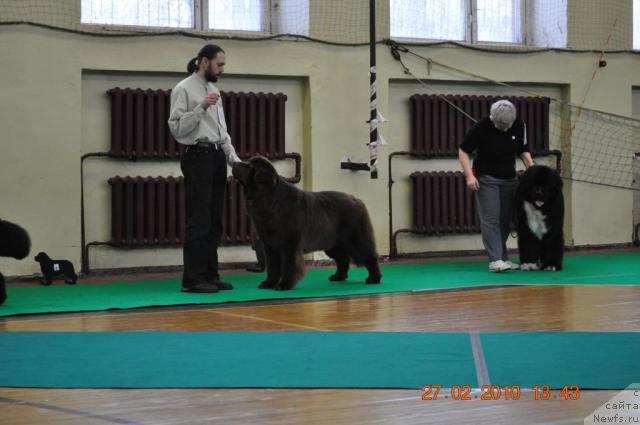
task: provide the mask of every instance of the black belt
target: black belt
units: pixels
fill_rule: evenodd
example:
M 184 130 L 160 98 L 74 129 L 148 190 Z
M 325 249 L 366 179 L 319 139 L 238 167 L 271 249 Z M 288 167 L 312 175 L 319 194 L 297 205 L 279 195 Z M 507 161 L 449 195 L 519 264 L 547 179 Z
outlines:
M 190 146 L 202 149 L 213 149 L 217 150 L 222 148 L 221 147 L 219 143 L 200 142 L 196 142 L 195 144 Z

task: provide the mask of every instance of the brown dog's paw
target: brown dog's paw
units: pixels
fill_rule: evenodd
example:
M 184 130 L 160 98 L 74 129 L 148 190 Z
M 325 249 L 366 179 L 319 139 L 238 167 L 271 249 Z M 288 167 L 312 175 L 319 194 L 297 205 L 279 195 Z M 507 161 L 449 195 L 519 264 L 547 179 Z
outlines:
M 295 285 L 294 283 L 290 282 L 281 281 L 273 288 L 277 291 L 285 291 L 293 289 L 293 288 Z
M 380 275 L 376 277 L 370 277 L 372 276 L 367 277 L 366 282 L 366 284 L 378 284 L 381 282 L 382 276 L 383 275 Z
M 345 281 L 348 277 L 348 275 L 346 274 L 340 274 L 336 273 L 332 275 L 329 278 L 330 281 Z
M 267 280 L 264 280 L 258 287 L 258 288 L 263 289 L 271 289 L 275 287 L 275 283 Z

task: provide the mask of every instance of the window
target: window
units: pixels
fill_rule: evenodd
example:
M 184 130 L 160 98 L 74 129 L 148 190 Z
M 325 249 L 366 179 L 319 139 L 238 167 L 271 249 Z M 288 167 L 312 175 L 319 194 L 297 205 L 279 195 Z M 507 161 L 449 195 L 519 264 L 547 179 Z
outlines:
M 466 37 L 467 23 L 466 5 L 469 0 L 424 0 L 420 1 L 410 0 L 391 0 L 390 11 L 391 33 L 392 37 L 411 38 L 421 38 L 439 40 L 451 40 L 464 41 Z
M 142 1 L 120 0 L 81 0 L 81 23 L 88 24 L 123 25 L 154 27 L 194 28 L 194 0 L 150 0 Z
M 640 50 L 640 0 L 634 0 L 633 3 L 633 49 Z
M 513 43 L 522 44 L 526 41 L 530 44 L 553 47 L 566 47 L 566 1 L 548 0 L 390 0 L 390 28 L 392 37 L 437 40 L 465 41 L 472 43 Z M 525 9 L 530 20 L 525 27 Z
M 520 0 L 476 0 L 477 5 L 476 9 L 477 13 L 477 40 L 480 42 L 491 42 L 522 43 Z
M 264 3 L 269 3 L 262 0 L 209 0 L 209 11 L 208 15 L 209 19 L 209 29 L 216 30 L 235 30 L 263 32 L 265 27 L 264 17 L 266 16 Z
M 527 30 L 528 44 L 541 47 L 551 47 L 562 48 L 567 47 L 567 2 L 556 0 L 527 0 Z
M 309 0 L 107 0 L 81 0 L 81 24 L 120 25 L 147 27 L 191 28 L 203 31 L 239 31 L 283 33 L 305 35 L 309 33 Z

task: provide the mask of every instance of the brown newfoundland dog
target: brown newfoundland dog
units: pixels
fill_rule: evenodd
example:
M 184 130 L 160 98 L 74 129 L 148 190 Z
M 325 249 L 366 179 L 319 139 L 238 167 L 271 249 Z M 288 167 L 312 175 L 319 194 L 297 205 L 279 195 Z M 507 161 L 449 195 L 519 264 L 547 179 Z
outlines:
M 362 201 L 348 194 L 334 191 L 308 192 L 299 189 L 279 176 L 271 163 L 263 157 L 255 157 L 246 162 L 233 165 L 233 174 L 244 187 L 248 210 L 257 230 L 258 235 L 265 245 L 267 277 L 258 287 L 263 288 L 273 288 L 277 290 L 291 290 L 304 275 L 304 253 L 322 250 L 337 262 L 337 271 L 328 279 L 335 282 L 347 279 L 350 260 L 359 265 L 364 265 L 369 273 L 365 283 L 379 283 L 381 279 L 372 225 L 366 207 Z

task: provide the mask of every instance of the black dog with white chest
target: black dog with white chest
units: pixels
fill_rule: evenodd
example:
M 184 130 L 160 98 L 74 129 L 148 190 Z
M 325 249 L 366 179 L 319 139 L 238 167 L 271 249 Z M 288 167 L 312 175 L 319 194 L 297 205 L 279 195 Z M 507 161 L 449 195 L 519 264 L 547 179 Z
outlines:
M 527 169 L 522 176 L 516 191 L 515 210 L 518 234 L 518 245 L 520 257 L 520 269 L 525 271 L 530 270 L 540 270 L 557 271 L 562 270 L 562 264 L 564 249 L 563 224 L 564 220 L 564 200 L 562 190 L 562 179 L 557 171 L 546 166 L 536 165 Z

